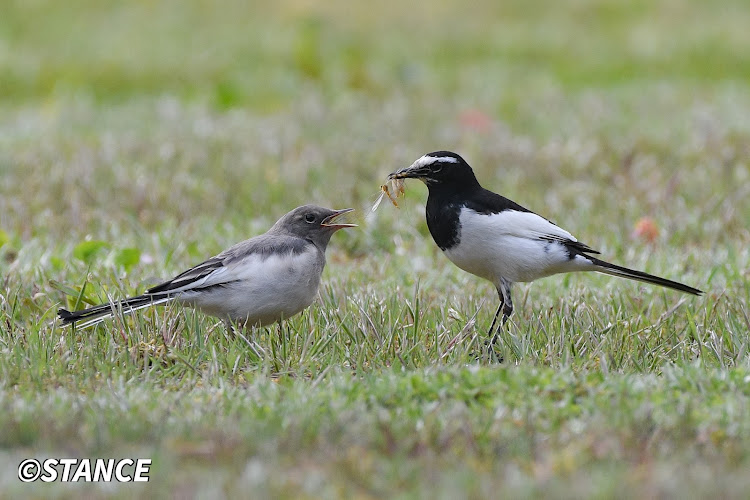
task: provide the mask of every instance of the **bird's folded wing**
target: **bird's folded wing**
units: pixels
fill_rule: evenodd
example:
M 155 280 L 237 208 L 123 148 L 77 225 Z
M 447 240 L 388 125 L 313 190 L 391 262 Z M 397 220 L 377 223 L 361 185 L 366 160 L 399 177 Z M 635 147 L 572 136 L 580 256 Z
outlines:
M 211 286 L 232 280 L 222 280 L 222 275 L 226 274 L 225 262 L 225 258 L 218 256 L 210 259 L 180 274 L 173 279 L 149 289 L 147 293 L 152 294 L 168 292 L 178 292 Z
M 203 289 L 208 287 L 225 285 L 236 281 L 252 279 L 254 273 L 259 272 L 268 258 L 275 255 L 299 255 L 310 249 L 311 244 L 307 240 L 289 235 L 271 235 L 267 233 L 239 243 L 168 281 L 149 289 L 147 293 L 177 293 L 192 290 Z
M 496 215 L 501 219 L 498 225 L 502 227 L 502 231 L 510 235 L 537 240 L 541 240 L 561 243 L 566 246 L 584 253 L 600 253 L 579 241 L 571 234 L 548 220 L 532 212 L 524 212 L 512 210 L 506 210 Z

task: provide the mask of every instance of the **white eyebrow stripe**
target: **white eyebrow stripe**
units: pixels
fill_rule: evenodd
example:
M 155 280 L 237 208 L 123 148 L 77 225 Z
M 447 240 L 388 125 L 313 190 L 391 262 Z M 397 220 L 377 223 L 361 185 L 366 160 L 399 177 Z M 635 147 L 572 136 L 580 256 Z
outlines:
M 456 158 L 447 156 L 441 157 L 436 157 L 425 155 L 415 161 L 409 168 L 420 168 L 425 167 L 434 163 L 439 162 L 457 163 L 458 161 Z

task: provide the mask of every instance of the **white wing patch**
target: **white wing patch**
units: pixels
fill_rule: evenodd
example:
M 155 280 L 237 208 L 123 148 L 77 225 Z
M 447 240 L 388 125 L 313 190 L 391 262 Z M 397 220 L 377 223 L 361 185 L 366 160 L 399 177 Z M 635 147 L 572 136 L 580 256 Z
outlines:
M 498 214 L 494 214 L 488 217 L 488 223 L 492 225 L 492 229 L 495 234 L 504 234 L 535 239 L 544 238 L 562 239 L 576 242 L 577 240 L 573 235 L 538 215 L 530 212 L 524 212 L 512 210 L 507 210 Z
M 459 267 L 471 273 L 489 280 L 499 287 L 502 279 L 512 282 L 526 282 L 557 273 L 585 270 L 592 267 L 592 263 L 583 257 L 576 256 L 572 259 L 563 241 L 578 241 L 569 233 L 534 213 L 509 210 L 494 214 L 482 214 L 463 207 L 460 214 L 460 239 L 459 244 L 445 251 L 446 256 Z

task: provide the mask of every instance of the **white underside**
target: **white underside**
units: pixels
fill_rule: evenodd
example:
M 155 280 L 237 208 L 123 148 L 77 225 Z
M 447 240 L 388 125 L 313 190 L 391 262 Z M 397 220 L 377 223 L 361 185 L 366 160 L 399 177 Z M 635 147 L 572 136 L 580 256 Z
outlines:
M 216 284 L 227 283 L 204 291 L 192 291 L 188 289 L 180 293 L 177 300 L 194 306 L 211 315 L 237 322 L 247 322 L 248 325 L 263 326 L 294 316 L 310 305 L 316 297 L 319 285 L 323 262 L 319 261 L 319 251 L 311 246 L 310 250 L 294 256 L 290 255 L 263 257 L 256 255 L 251 255 L 240 261 L 219 269 L 209 275 L 200 286 L 208 286 Z
M 499 287 L 502 278 L 510 282 L 527 282 L 558 273 L 593 270 L 593 264 L 585 258 L 578 256 L 571 260 L 564 245 L 554 241 L 539 240 L 539 238 L 552 236 L 577 241 L 571 234 L 537 215 L 532 213 L 516 211 L 505 211 L 498 214 L 484 215 L 463 207 L 459 215 L 460 225 L 459 244 L 445 251 L 446 256 L 459 268 L 488 280 Z

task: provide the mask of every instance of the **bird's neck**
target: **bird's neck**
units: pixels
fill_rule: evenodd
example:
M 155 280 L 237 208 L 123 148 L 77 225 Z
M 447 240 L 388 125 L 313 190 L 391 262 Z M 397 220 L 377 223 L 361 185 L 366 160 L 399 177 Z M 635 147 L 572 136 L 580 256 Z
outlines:
M 431 184 L 427 184 L 428 190 L 428 205 L 432 199 L 432 204 L 442 204 L 440 205 L 460 203 L 465 200 L 482 191 L 482 187 L 475 180 L 474 182 L 454 183 L 448 183 L 444 182 Z
M 313 244 L 319 253 L 322 254 L 325 260 L 325 253 L 330 240 L 333 233 L 327 233 L 318 236 L 317 238 L 308 239 L 309 242 Z
M 429 231 L 438 246 L 445 251 L 457 244 L 460 236 L 460 213 L 467 200 L 482 187 L 478 186 L 466 185 L 458 187 L 438 184 L 428 186 L 429 192 L 426 207 L 426 219 Z

